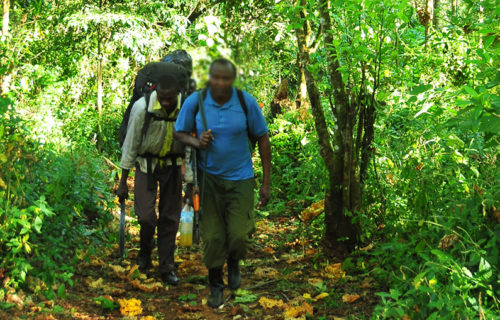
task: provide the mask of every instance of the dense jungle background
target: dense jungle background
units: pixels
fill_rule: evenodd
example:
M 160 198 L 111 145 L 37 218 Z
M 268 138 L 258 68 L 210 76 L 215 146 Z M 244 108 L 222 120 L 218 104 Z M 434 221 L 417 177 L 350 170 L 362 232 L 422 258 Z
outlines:
M 500 96 L 500 6 L 496 0 L 241 0 L 100 1 L 3 0 L 0 66 L 0 319 L 305 319 L 500 319 Z M 138 234 L 132 201 L 127 201 L 127 251 L 124 260 L 117 257 L 119 205 L 114 194 L 119 172 L 119 125 L 131 95 L 135 73 L 148 62 L 157 61 L 171 51 L 182 48 L 192 54 L 197 85 L 202 88 L 208 77 L 208 64 L 217 57 L 229 57 L 239 67 L 236 85 L 258 98 L 269 126 L 272 151 L 272 199 L 266 208 L 254 211 L 258 227 L 252 252 L 242 267 L 243 289 L 228 295 L 223 307 L 213 310 L 206 306 L 206 271 L 202 265 L 200 247 L 179 248 L 176 260 L 181 281 L 179 287 L 164 287 L 155 275 L 141 275 L 134 263 L 138 245 Z M 259 157 L 255 154 L 255 172 L 261 174 Z

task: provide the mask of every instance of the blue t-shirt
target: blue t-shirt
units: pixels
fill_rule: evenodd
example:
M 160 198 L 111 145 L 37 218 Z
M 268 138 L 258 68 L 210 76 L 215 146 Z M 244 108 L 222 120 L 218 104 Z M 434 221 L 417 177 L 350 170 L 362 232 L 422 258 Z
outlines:
M 208 154 L 206 170 L 210 174 L 215 175 L 223 179 L 236 181 L 248 179 L 254 177 L 251 155 L 248 142 L 247 123 L 248 117 L 248 130 L 254 137 L 260 137 L 268 133 L 268 128 L 261 111 L 255 99 L 248 93 L 243 90 L 243 95 L 248 111 L 246 116 L 238 98 L 236 89 L 232 87 L 232 95 L 229 101 L 221 106 L 213 100 L 209 89 L 204 102 L 204 107 L 207 125 L 207 129 L 211 129 L 214 139 L 207 148 Z M 194 126 L 196 120 L 196 131 L 198 139 L 204 130 L 198 108 L 198 92 L 194 92 L 186 99 L 177 118 L 174 129 L 179 132 L 193 132 Z M 205 151 L 201 149 L 198 165 L 200 169 L 204 168 L 203 160 Z

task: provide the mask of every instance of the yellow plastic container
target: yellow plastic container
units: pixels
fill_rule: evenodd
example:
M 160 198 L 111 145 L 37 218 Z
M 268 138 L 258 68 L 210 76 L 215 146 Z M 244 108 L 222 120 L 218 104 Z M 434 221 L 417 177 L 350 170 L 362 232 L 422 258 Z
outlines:
M 186 205 L 183 209 L 181 213 L 180 227 L 180 234 L 179 245 L 186 247 L 192 246 L 193 236 L 193 214 L 194 216 L 193 207 Z

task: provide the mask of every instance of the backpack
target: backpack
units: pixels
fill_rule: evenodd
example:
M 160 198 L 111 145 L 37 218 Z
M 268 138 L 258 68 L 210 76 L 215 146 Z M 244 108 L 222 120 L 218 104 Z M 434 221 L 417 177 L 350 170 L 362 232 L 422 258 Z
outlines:
M 247 128 L 247 132 L 250 152 L 252 153 L 255 148 L 256 143 L 258 138 L 251 134 L 249 130 L 248 119 L 248 109 L 244 99 L 243 93 L 241 89 L 236 89 L 237 94 L 240 105 L 245 113 Z M 198 103 L 195 110 L 195 115 L 198 111 L 202 112 L 200 114 L 202 122 L 204 127 L 203 130 L 206 131 L 207 129 L 206 120 L 204 110 L 204 101 L 206 97 L 208 92 L 208 88 L 198 91 Z
M 185 97 L 188 84 L 188 75 L 185 69 L 181 66 L 177 64 L 164 62 L 152 62 L 147 64 L 144 68 L 139 71 L 136 77 L 134 85 L 133 95 L 122 119 L 119 132 L 119 139 L 120 147 L 122 147 L 126 136 L 131 111 L 136 101 L 143 97 L 146 99 L 146 120 L 142 129 L 143 135 L 146 133 L 150 122 L 149 112 L 147 112 L 147 108 L 149 105 L 149 99 L 151 94 L 155 89 L 160 80 L 164 74 L 173 74 L 181 87 L 185 89 L 181 90 L 182 101 Z

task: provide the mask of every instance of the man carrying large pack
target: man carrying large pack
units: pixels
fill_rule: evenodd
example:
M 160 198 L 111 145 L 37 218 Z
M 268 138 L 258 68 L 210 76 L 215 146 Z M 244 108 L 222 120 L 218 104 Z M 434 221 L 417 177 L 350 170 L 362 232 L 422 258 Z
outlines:
M 157 237 L 160 275 L 163 281 L 174 286 L 179 282 L 174 270 L 174 262 L 175 240 L 180 218 L 182 181 L 181 172 L 182 160 L 184 156 L 184 145 L 173 138 L 173 129 L 181 104 L 181 98 L 187 89 L 189 76 L 184 67 L 171 63 L 157 62 L 148 64 L 145 68 L 147 72 L 148 80 L 141 97 L 134 102 L 126 122 L 125 136 L 123 140 L 121 161 L 122 175 L 117 192 L 118 197 L 122 200 L 128 197 L 127 178 L 130 170 L 135 166 L 134 207 L 140 226 L 140 251 L 137 257 L 137 262 L 141 271 L 146 271 L 152 266 L 151 259 L 151 253 L 153 248 L 155 229 L 158 229 Z M 159 192 L 158 219 L 155 210 L 158 186 Z

